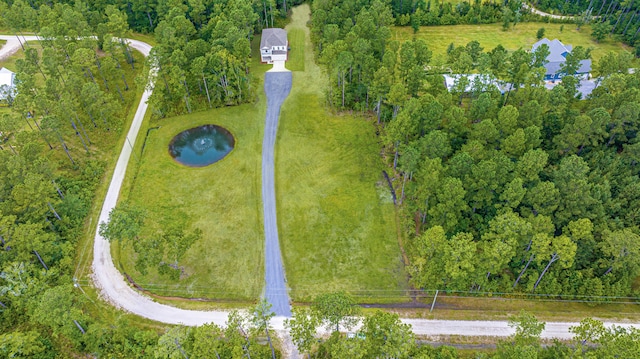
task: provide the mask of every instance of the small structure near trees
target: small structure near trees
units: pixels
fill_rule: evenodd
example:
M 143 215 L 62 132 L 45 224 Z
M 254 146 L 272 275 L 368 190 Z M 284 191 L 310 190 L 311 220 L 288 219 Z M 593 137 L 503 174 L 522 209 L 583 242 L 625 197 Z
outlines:
M 272 64 L 276 61 L 287 61 L 288 57 L 288 43 L 286 30 L 278 28 L 266 28 L 262 30 L 262 35 L 260 44 L 261 56 L 261 62 L 264 63 Z
M 15 73 L 10 70 L 6 68 L 0 68 L 0 101 L 7 103 L 10 106 L 16 94 L 15 79 Z
M 513 89 L 513 85 L 509 83 L 499 80 L 493 76 L 488 74 L 455 74 L 447 75 L 443 75 L 445 87 L 451 92 L 463 93 L 484 92 L 498 89 L 497 90 L 502 94 Z

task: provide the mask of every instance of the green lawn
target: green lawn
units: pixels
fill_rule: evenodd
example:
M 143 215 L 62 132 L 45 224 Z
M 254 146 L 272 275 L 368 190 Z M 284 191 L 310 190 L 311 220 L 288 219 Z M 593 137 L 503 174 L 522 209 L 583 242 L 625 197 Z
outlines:
M 380 184 L 382 165 L 374 127 L 367 120 L 351 116 L 336 116 L 329 114 L 323 104 L 325 76 L 313 62 L 304 15 L 308 16 L 308 4 L 294 10 L 293 21 L 287 28 L 292 49 L 287 67 L 294 70 L 293 91 L 283 107 L 276 148 L 276 172 L 279 232 L 288 281 L 294 299 L 303 300 L 327 291 L 346 290 L 379 301 L 387 300 L 377 291 L 397 291 L 407 287 L 396 236 L 394 209 L 388 198 L 388 190 Z M 117 265 L 139 284 L 157 294 L 169 296 L 251 300 L 259 296 L 264 286 L 264 244 L 261 193 L 261 150 L 266 103 L 262 89 L 263 72 L 272 66 L 258 64 L 259 56 L 255 45 L 261 40 L 257 35 L 254 41 L 252 72 L 258 78 L 259 100 L 254 104 L 216 109 L 144 124 L 136 148 L 138 155 L 148 129 L 161 126 L 150 130 L 143 153 L 132 159 L 122 195 L 147 209 L 151 218 L 184 215 L 204 232 L 203 238 L 190 249 L 180 263 L 186 274 L 180 281 L 173 281 L 152 271 L 146 276 L 134 270 L 134 253 L 114 249 Z M 167 146 L 173 136 L 186 129 L 211 122 L 228 129 L 236 138 L 236 148 L 220 162 L 203 168 L 187 168 L 177 163 L 169 156 Z M 152 235 L 153 229 L 147 228 L 145 235 Z
M 150 217 L 158 219 L 173 216 L 186 216 L 192 221 L 192 227 L 203 230 L 203 237 L 192 246 L 180 262 L 185 274 L 181 280 L 173 281 L 152 271 L 144 277 L 133 268 L 134 254 L 121 252 L 122 269 L 133 277 L 137 283 L 162 295 L 246 299 L 255 298 L 259 295 L 263 285 L 263 237 L 260 192 L 261 146 L 265 103 L 261 100 L 255 104 L 221 108 L 189 115 L 165 119 L 152 124 L 161 128 L 150 130 L 137 172 L 134 165 L 128 175 L 136 175 L 133 185 L 129 184 L 123 193 L 135 203 L 146 208 Z M 217 124 L 227 129 L 234 135 L 236 142 L 235 149 L 219 162 L 202 168 L 190 168 L 175 162 L 168 152 L 168 143 L 178 132 L 204 124 Z M 146 228 L 144 235 L 153 235 L 154 228 Z M 141 130 L 138 141 L 143 142 L 146 132 Z
M 303 29 L 297 28 L 289 28 L 287 34 L 290 49 L 288 60 L 285 66 L 292 71 L 305 71 L 305 33 Z
M 400 253 L 397 240 L 393 205 L 387 198 L 387 190 L 381 184 L 383 167 L 373 125 L 363 118 L 348 115 L 338 116 L 330 114 L 324 106 L 323 94 L 326 77 L 313 61 L 312 49 L 305 24 L 308 18 L 308 4 L 294 8 L 292 23 L 287 28 L 289 33 L 303 30 L 306 37 L 305 72 L 293 72 L 293 89 L 282 109 L 276 148 L 276 173 L 279 232 L 288 282 L 293 300 L 305 301 L 320 293 L 343 290 L 352 292 L 363 300 L 384 301 L 389 292 L 403 289 L 405 285 Z
M 134 270 L 135 253 L 113 248 L 114 258 L 118 267 L 131 276 L 140 285 L 158 295 L 181 297 L 199 297 L 213 299 L 253 300 L 258 297 L 264 287 L 264 244 L 261 195 L 261 153 L 266 101 L 262 88 L 263 73 L 272 66 L 259 64 L 259 47 L 260 37 L 256 36 L 252 44 L 252 70 L 258 95 L 255 103 L 215 109 L 166 119 L 151 121 L 147 118 L 143 123 L 134 150 L 138 155 L 131 158 L 120 200 L 128 198 L 144 207 L 152 218 L 161 218 L 173 215 L 187 216 L 192 223 L 192 228 L 200 228 L 204 236 L 189 249 L 179 264 L 184 270 L 184 276 L 178 281 L 174 281 L 165 276 L 161 276 L 154 270 L 145 276 Z M 175 162 L 168 153 L 168 145 L 173 136 L 184 130 L 204 124 L 216 124 L 228 129 L 235 138 L 235 149 L 219 162 L 202 168 L 189 168 Z M 151 228 L 146 228 L 147 235 L 155 231 Z
M 581 30 L 577 32 L 575 24 L 565 24 L 562 33 L 559 28 L 564 24 L 538 23 L 520 23 L 509 31 L 502 31 L 502 24 L 439 26 L 421 27 L 419 31 L 415 36 L 425 40 L 429 47 L 433 51 L 436 62 L 443 62 L 448 45 L 453 42 L 456 46 L 464 45 L 473 40 L 477 40 L 486 52 L 501 44 L 508 50 L 513 51 L 521 47 L 528 50 L 537 41 L 536 32 L 540 27 L 545 27 L 545 37 L 552 39 L 556 38 L 567 44 L 574 46 L 593 47 L 592 57 L 595 62 L 608 52 L 630 51 L 628 47 L 610 38 L 597 44 L 590 36 L 591 30 L 589 26 L 583 26 Z M 392 39 L 403 41 L 413 38 L 413 30 L 409 27 L 392 27 Z

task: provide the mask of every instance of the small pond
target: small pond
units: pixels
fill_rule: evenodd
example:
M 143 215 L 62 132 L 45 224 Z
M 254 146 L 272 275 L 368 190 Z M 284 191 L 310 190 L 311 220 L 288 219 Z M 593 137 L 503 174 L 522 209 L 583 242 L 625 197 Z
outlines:
M 224 128 L 214 125 L 206 125 L 186 130 L 176 135 L 169 144 L 169 153 L 175 160 L 185 165 L 193 167 L 203 167 L 218 161 L 227 155 L 234 148 L 235 140 L 229 131 Z

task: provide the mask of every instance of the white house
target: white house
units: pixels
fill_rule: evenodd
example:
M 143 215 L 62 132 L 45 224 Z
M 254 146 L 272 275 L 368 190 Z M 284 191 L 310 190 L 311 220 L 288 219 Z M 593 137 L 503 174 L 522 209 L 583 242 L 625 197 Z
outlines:
M 5 68 L 0 68 L 0 100 L 7 100 L 11 101 L 12 98 L 15 97 L 16 90 L 15 87 L 15 73 Z
M 512 89 L 512 85 L 498 80 L 493 76 L 485 74 L 454 74 L 450 75 L 444 74 L 444 84 L 449 92 L 459 90 L 460 85 L 464 85 L 465 87 L 463 92 L 468 93 L 475 91 L 485 92 L 493 89 L 497 89 L 503 94 Z
M 265 28 L 262 32 L 260 47 L 261 51 L 261 62 L 271 64 L 275 61 L 286 61 L 288 58 L 288 43 L 286 30 L 277 28 Z

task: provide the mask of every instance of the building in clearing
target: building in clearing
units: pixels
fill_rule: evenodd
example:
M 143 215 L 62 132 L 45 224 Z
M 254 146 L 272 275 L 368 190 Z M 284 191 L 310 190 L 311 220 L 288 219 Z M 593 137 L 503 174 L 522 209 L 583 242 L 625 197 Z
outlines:
M 288 43 L 286 30 L 277 28 L 266 28 L 262 30 L 262 35 L 260 44 L 261 54 L 261 62 L 271 64 L 275 61 L 286 61 L 288 58 Z
M 15 73 L 14 73 L 6 68 L 0 68 L 0 100 L 6 100 L 10 102 L 16 93 L 15 82 Z
M 545 81 L 554 81 L 559 80 L 566 75 L 561 68 L 566 61 L 566 57 L 572 50 L 572 45 L 565 45 L 557 39 L 551 40 L 545 38 L 533 44 L 532 52 L 545 43 L 549 50 L 549 54 L 546 59 L 547 60 L 544 66 L 546 70 L 545 77 Z M 590 59 L 580 60 L 580 67 L 575 74 L 577 77 L 581 78 L 588 79 L 592 64 Z
M 449 92 L 462 92 L 466 93 L 490 91 L 496 89 L 502 94 L 511 90 L 513 86 L 509 83 L 506 83 L 498 80 L 493 76 L 486 74 L 454 74 L 450 75 L 444 74 L 444 84 Z

